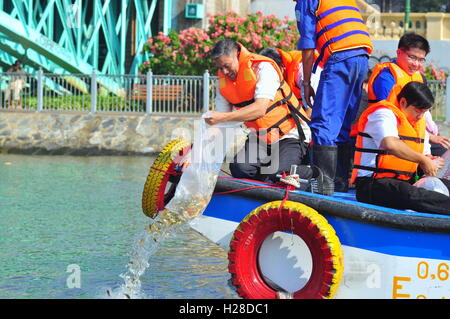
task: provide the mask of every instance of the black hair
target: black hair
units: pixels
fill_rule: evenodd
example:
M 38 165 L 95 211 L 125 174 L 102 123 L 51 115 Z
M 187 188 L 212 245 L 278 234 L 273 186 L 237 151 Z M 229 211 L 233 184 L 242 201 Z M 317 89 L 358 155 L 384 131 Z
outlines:
M 283 65 L 281 54 L 274 48 L 270 48 L 265 48 L 261 50 L 259 54 L 270 58 L 275 61 L 276 64 L 281 68 Z
M 237 42 L 231 39 L 222 39 L 215 43 L 211 51 L 211 58 L 214 60 L 224 55 L 228 56 L 232 54 L 231 53 L 235 51 L 239 52 L 240 48 Z
M 430 46 L 428 40 L 421 36 L 415 33 L 411 32 L 404 34 L 400 39 L 398 45 L 398 49 L 407 50 L 411 48 L 415 48 L 420 49 L 424 51 L 425 51 L 427 55 L 430 51 Z
M 415 82 L 413 81 L 404 86 L 398 95 L 396 99 L 400 102 L 401 98 L 405 98 L 408 104 L 408 105 L 412 105 L 419 109 L 423 109 L 422 110 L 431 108 L 434 103 L 434 98 L 432 92 L 426 84 L 419 82 Z

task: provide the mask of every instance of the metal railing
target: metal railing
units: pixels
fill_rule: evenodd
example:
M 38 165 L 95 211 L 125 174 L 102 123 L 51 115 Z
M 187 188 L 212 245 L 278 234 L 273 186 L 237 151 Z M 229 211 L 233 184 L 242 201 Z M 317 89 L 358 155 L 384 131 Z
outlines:
M 150 72 L 145 75 L 106 75 L 93 73 L 89 75 L 81 74 L 61 75 L 44 73 L 40 70 L 37 74 L 25 73 L 19 76 L 14 73 L 0 73 L 0 109 L 20 109 L 39 112 L 46 111 L 77 111 L 94 113 L 99 112 L 123 112 L 157 114 L 199 114 L 214 108 L 214 104 L 217 86 L 217 76 L 211 76 L 207 70 L 202 76 L 154 75 Z M 431 111 L 435 120 L 450 123 L 450 77 L 446 82 L 440 81 L 431 81 L 427 82 L 435 97 L 435 104 Z M 101 86 L 98 81 L 101 76 Z M 21 79 L 22 85 L 18 83 Z
M 35 74 L 29 73 L 22 73 L 20 79 L 16 73 L 0 73 L 0 109 L 21 109 L 31 111 L 77 111 L 94 113 L 99 112 L 116 112 L 176 114 L 199 114 L 213 108 L 216 91 L 217 77 L 209 75 L 208 70 L 201 76 L 154 75 L 150 72 L 145 75 L 106 75 L 94 73 L 88 75 L 84 74 L 74 74 L 68 75 L 48 74 L 40 71 Z

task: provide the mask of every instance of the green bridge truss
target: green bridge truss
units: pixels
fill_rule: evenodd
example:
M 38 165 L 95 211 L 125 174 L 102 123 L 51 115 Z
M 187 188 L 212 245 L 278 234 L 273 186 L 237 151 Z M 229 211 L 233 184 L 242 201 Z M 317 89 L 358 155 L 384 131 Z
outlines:
M 95 71 L 100 74 L 136 74 L 139 66 L 147 57 L 141 53 L 144 44 L 152 34 L 152 30 L 160 30 L 167 33 L 171 26 L 171 18 L 172 0 L 0 0 L 0 66 L 7 67 L 16 60 L 20 60 L 26 65 L 28 70 L 32 69 L 37 70 L 41 68 L 44 72 L 62 74 L 89 74 Z

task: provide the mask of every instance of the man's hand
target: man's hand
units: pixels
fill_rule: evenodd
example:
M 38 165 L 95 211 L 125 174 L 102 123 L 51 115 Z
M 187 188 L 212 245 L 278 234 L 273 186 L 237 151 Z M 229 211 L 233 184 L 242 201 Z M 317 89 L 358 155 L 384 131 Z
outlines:
M 305 101 L 311 110 L 312 110 L 313 104 L 312 100 L 311 102 L 311 97 L 314 101 L 315 97 L 315 92 L 311 85 L 309 84 L 305 85 L 302 85 L 302 87 L 304 94 Z
M 436 176 L 437 172 L 439 168 L 443 167 L 444 163 L 442 158 L 437 157 L 429 155 L 425 155 L 417 152 L 411 148 L 401 140 L 397 137 L 390 136 L 384 138 L 380 144 L 381 148 L 398 157 L 406 160 L 414 162 L 419 164 L 419 165 L 427 176 Z M 397 169 L 401 169 L 400 167 Z
M 304 109 L 304 110 L 309 119 L 311 119 L 312 113 L 312 108 L 311 107 Z
M 432 157 L 426 156 L 424 156 L 420 159 L 419 164 L 420 166 L 424 172 L 426 176 L 436 176 L 437 172 L 443 165 L 440 165 L 440 161 L 438 161 L 438 163 L 433 160 Z
M 205 118 L 205 122 L 210 125 L 213 125 L 218 123 L 225 122 L 226 116 L 227 113 L 224 112 L 210 111 L 207 113 L 211 116 L 207 118 Z
M 430 142 L 441 145 L 442 146 L 448 149 L 450 148 L 450 138 L 444 137 L 445 136 L 434 135 L 430 134 Z

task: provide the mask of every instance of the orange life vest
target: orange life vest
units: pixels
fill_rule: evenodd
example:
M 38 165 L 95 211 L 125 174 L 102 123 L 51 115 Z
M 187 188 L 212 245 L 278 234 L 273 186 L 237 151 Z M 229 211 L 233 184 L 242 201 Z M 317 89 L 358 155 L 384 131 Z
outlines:
M 299 76 L 300 69 L 300 65 L 302 62 L 302 51 L 289 51 L 287 52 L 280 49 L 277 49 L 282 59 L 283 64 L 286 69 L 284 76 L 285 81 L 287 82 L 290 87 L 292 91 L 302 105 L 302 100 L 301 89 L 302 88 L 298 87 L 297 80 Z M 315 50 L 315 61 L 319 57 L 319 53 Z M 320 67 L 323 68 L 323 63 L 319 63 Z
M 396 104 L 393 104 L 386 100 L 384 100 L 371 106 L 362 114 L 358 124 L 358 133 L 354 158 L 354 167 L 352 172 L 351 183 L 355 182 L 356 177 L 358 177 L 358 169 L 373 171 L 372 177 L 377 178 L 383 178 L 388 177 L 403 180 L 409 180 L 417 170 L 419 164 L 406 160 L 402 159 L 383 150 L 363 148 L 363 138 L 372 138 L 365 131 L 368 116 L 380 108 L 387 108 L 391 110 L 397 118 L 397 125 L 399 138 L 412 149 L 423 154 L 426 123 L 425 117 L 418 121 L 414 126 L 408 121 L 406 116 Z M 376 163 L 376 167 L 361 166 L 361 158 L 363 153 L 368 153 L 377 154 Z
M 275 97 L 272 105 L 268 107 L 264 116 L 258 119 L 251 121 L 246 121 L 245 125 L 257 134 L 265 143 L 270 144 L 278 140 L 284 135 L 297 126 L 301 139 L 303 134 L 300 126 L 295 123 L 300 123 L 296 117 L 298 115 L 308 123 L 309 119 L 296 98 L 293 94 L 288 84 L 284 81 L 282 72 L 278 66 L 272 59 L 256 54 L 250 52 L 239 43 L 240 48 L 239 59 L 239 68 L 237 78 L 233 81 L 226 77 L 222 72 L 218 71 L 219 85 L 219 89 L 222 96 L 236 108 L 244 107 L 253 103 L 257 81 L 257 77 L 253 69 L 254 63 L 267 62 L 271 63 L 279 75 L 280 85 Z
M 414 73 L 415 74 L 410 75 L 394 62 L 388 62 L 384 63 L 379 63 L 373 68 L 373 72 L 368 82 L 368 98 L 369 106 L 373 104 L 378 102 L 377 97 L 374 92 L 373 88 L 373 84 L 375 80 L 382 71 L 388 67 L 395 80 L 395 84 L 392 89 L 387 99 L 392 103 L 396 104 L 398 95 L 403 87 L 410 82 L 415 81 L 423 83 L 423 78 L 419 71 Z
M 415 81 L 423 83 L 423 78 L 419 71 L 414 73 L 415 74 L 410 75 L 402 69 L 394 62 L 388 62 L 384 63 L 380 63 L 374 66 L 373 71 L 369 79 L 368 84 L 368 104 L 369 106 L 373 105 L 378 102 L 377 97 L 374 92 L 373 85 L 374 81 L 378 76 L 384 69 L 389 68 L 392 75 L 394 76 L 395 84 L 392 88 L 387 100 L 393 104 L 397 104 L 397 97 L 400 92 L 404 86 L 410 82 Z M 350 136 L 355 137 L 357 134 L 357 122 L 351 129 Z
M 368 29 L 356 4 L 355 0 L 321 0 L 316 11 L 317 20 L 316 29 L 317 49 L 320 55 L 314 66 L 313 70 L 314 72 L 319 62 L 323 61 L 324 64 L 333 53 L 357 48 L 365 48 L 370 55 L 373 48 Z

